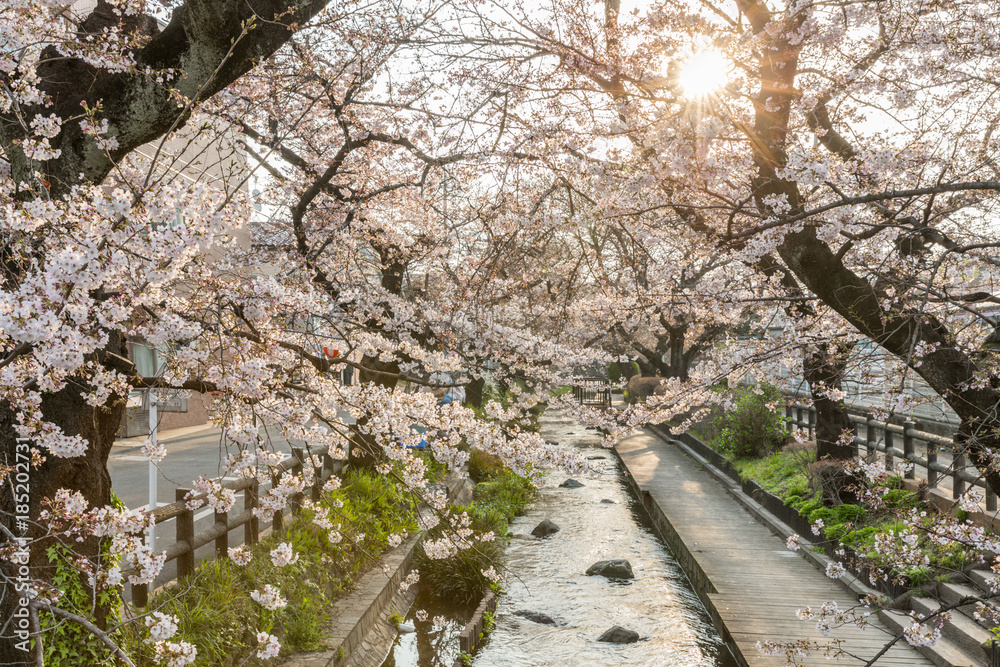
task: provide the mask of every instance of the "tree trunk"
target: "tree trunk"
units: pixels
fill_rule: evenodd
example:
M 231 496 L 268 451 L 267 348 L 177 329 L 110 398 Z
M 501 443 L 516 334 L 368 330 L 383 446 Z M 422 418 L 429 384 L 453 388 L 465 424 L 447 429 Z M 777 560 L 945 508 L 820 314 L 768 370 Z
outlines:
M 824 343 L 815 348 L 806 350 L 803 356 L 803 374 L 810 387 L 811 396 L 816 410 L 816 426 L 817 460 L 827 459 L 846 460 L 853 458 L 853 446 L 841 443 L 840 439 L 844 432 L 853 429 L 847 409 L 842 401 L 831 400 L 824 392 L 842 389 L 842 380 L 848 358 L 847 351 L 838 347 L 832 350 L 828 344 Z
M 481 376 L 478 378 L 473 379 L 466 385 L 466 402 L 476 407 L 482 407 L 483 401 L 483 391 L 485 387 L 485 378 Z
M 110 505 L 111 481 L 107 468 L 107 461 L 125 410 L 126 397 L 112 395 L 104 406 L 93 407 L 86 402 L 83 395 L 88 389 L 79 380 L 71 382 L 60 391 L 42 395 L 42 410 L 45 418 L 61 427 L 67 435 L 80 435 L 89 443 L 86 455 L 70 458 L 57 457 L 45 452 L 46 460 L 41 466 L 30 470 L 28 486 L 30 523 L 27 535 L 33 541 L 30 553 L 30 577 L 47 582 L 51 579 L 54 568 L 49 565 L 45 550 L 53 542 L 47 538 L 36 523 L 42 498 L 53 498 L 59 489 L 70 489 L 82 494 L 91 508 Z M 18 460 L 17 449 L 16 418 L 5 402 L 0 408 L 0 455 L 4 464 L 16 469 Z M 14 627 L 0 624 L 0 665 L 35 665 L 34 655 L 18 649 L 19 639 L 13 632 Z M 102 364 L 130 374 L 134 370 L 128 360 L 126 338 L 119 332 L 112 332 L 108 346 L 96 355 Z M 20 594 L 16 594 L 14 564 L 0 560 L 4 577 L 0 599 L 0 619 L 13 619 L 18 609 Z M 23 534 L 15 520 L 14 487 L 5 483 L 0 492 L 0 522 L 15 535 Z M 99 539 L 91 538 L 81 543 L 74 542 L 70 545 L 77 554 L 94 560 L 99 554 Z M 106 620 L 107 610 L 97 606 L 94 621 L 101 628 Z
M 352 428 L 353 433 L 348 462 L 351 467 L 370 469 L 381 459 L 382 448 L 367 434 L 362 431 L 369 420 L 363 416 L 357 419 L 356 423 Z M 364 384 L 372 384 L 383 387 L 390 391 L 396 387 L 398 380 L 399 367 L 396 362 L 384 363 L 377 358 L 366 355 L 362 359 L 361 364 L 363 368 L 359 374 L 359 383 Z

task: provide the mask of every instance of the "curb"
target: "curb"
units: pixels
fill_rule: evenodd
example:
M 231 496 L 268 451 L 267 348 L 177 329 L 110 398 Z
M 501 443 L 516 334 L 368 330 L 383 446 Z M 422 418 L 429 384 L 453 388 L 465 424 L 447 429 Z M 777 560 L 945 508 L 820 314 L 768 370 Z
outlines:
M 334 603 L 331 615 L 331 633 L 326 638 L 326 644 L 332 648 L 320 652 L 294 654 L 282 663 L 283 667 L 342 667 L 365 664 L 380 665 L 386 656 L 381 655 L 373 660 L 370 651 L 358 651 L 363 648 L 374 650 L 374 646 L 364 646 L 370 634 L 379 630 L 387 630 L 378 634 L 386 636 L 391 644 L 397 633 L 389 619 L 393 611 L 404 613 L 410 606 L 416 589 L 400 593 L 399 585 L 411 568 L 416 556 L 416 549 L 424 537 L 422 533 L 383 555 L 379 562 L 359 579 L 354 590 Z M 388 576 L 383 568 L 389 568 Z
M 481 601 L 468 624 L 464 628 L 459 637 L 460 652 L 474 655 L 487 638 L 480 639 L 484 626 L 483 614 L 487 612 L 494 613 L 497 607 L 498 597 L 495 592 L 490 590 Z M 464 667 L 460 656 L 454 663 L 454 667 Z
M 411 587 L 404 592 L 399 590 L 399 585 L 413 568 L 418 545 L 423 541 L 425 533 L 421 531 L 399 546 L 384 553 L 377 564 L 360 577 L 352 591 L 332 604 L 329 633 L 324 639 L 330 649 L 319 652 L 293 654 L 281 663 L 282 667 L 378 667 L 383 663 L 398 633 L 390 618 L 394 612 L 404 615 L 411 606 L 416 595 L 416 587 Z M 462 487 L 464 479 L 456 478 L 448 486 L 448 497 L 454 497 Z

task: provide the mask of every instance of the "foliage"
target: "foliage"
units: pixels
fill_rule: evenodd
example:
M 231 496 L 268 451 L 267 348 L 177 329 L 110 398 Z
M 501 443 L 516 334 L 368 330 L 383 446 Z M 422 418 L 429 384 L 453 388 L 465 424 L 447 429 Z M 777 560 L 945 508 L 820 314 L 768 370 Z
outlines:
M 472 449 L 469 453 L 469 458 L 467 466 L 469 476 L 474 482 L 479 483 L 493 478 L 503 473 L 505 467 L 501 459 L 495 455 L 484 451 L 480 449 Z
M 242 566 L 227 558 L 203 561 L 192 574 L 151 598 L 150 608 L 178 617 L 178 636 L 198 646 L 197 665 L 226 665 L 234 656 L 246 656 L 257 647 L 256 631 L 281 633 L 284 652 L 314 650 L 321 645 L 329 604 L 352 586 L 355 576 L 371 565 L 388 544 L 390 535 L 416 531 L 413 501 L 385 477 L 364 471 L 351 471 L 345 477 L 340 488 L 324 494 L 319 502 L 302 509 L 281 535 L 271 535 L 251 548 L 252 560 Z M 288 605 L 271 613 L 249 597 L 251 591 L 262 589 L 267 584 L 279 589 Z M 269 552 L 282 542 L 290 543 L 298 557 L 295 562 L 279 567 L 273 563 Z M 320 515 L 330 515 L 344 539 L 332 542 L 327 531 L 314 522 Z M 151 659 L 150 646 L 134 635 L 129 641 L 131 653 Z
M 484 481 L 476 485 L 474 492 L 474 504 L 480 507 L 495 509 L 503 515 L 508 523 L 516 516 L 522 513 L 524 509 L 534 494 L 534 488 L 528 480 L 508 471 L 491 477 L 488 481 Z
M 504 549 L 509 538 L 508 524 L 513 517 L 522 512 L 532 496 L 533 488 L 528 481 L 507 470 L 476 486 L 473 503 L 468 506 L 448 508 L 454 516 L 467 513 L 471 520 L 471 528 L 478 534 L 492 533 L 494 540 L 473 542 L 471 547 L 460 549 L 456 555 L 447 559 L 431 559 L 421 546 L 417 556 L 417 566 L 421 574 L 421 585 L 427 586 L 436 596 L 461 604 L 470 604 L 478 601 L 493 582 L 483 571 L 498 566 L 503 562 Z M 429 531 L 428 539 L 435 540 L 445 536 L 446 530 L 442 524 Z
M 718 439 L 723 449 L 737 458 L 760 457 L 775 451 L 784 445 L 786 434 L 785 419 L 774 406 L 782 398 L 779 390 L 770 384 L 752 388 L 739 388 L 733 392 L 733 407 L 720 417 L 717 426 L 719 430 Z
M 622 372 L 617 361 L 612 361 L 607 366 L 606 372 L 608 380 L 613 384 L 617 384 L 622 378 Z
M 87 583 L 84 575 L 74 564 L 75 550 L 60 542 L 56 542 L 45 550 L 49 564 L 55 567 L 51 582 L 62 594 L 63 608 L 106 627 L 114 626 L 120 621 L 121 586 L 100 589 L 96 593 Z M 43 646 L 43 656 L 46 664 L 57 665 L 84 664 L 97 664 L 110 659 L 110 651 L 106 644 L 76 623 L 63 621 L 45 613 L 39 613 L 39 623 L 45 635 Z M 119 563 L 119 559 L 110 553 L 108 538 L 101 543 L 99 569 L 106 569 Z M 111 506 L 120 509 L 125 506 L 113 491 L 111 497 Z M 103 619 L 96 619 L 93 613 L 95 609 L 103 615 Z
M 851 548 L 871 564 L 893 568 L 876 546 L 879 539 L 897 540 L 908 531 L 910 523 L 899 517 L 916 514 L 922 517 L 915 522 L 918 530 L 918 552 L 927 558 L 928 565 L 898 569 L 894 574 L 903 576 L 910 586 L 919 586 L 932 580 L 934 571 L 957 572 L 977 561 L 974 553 L 958 542 L 945 541 L 940 543 L 926 537 L 942 517 L 933 506 L 924 504 L 916 493 L 901 488 L 899 478 L 890 478 L 884 490 L 880 491 L 880 502 L 876 509 L 848 503 L 827 507 L 809 476 L 815 457 L 814 451 L 802 448 L 788 448 L 759 458 L 732 459 L 731 463 L 742 478 L 754 481 L 766 491 L 777 496 L 813 524 L 820 522 L 822 536 Z M 714 442 L 712 446 L 722 452 L 720 443 Z
M 39 613 L 39 621 L 45 636 L 43 651 L 46 664 L 59 665 L 66 664 L 95 665 L 109 660 L 111 656 L 108 647 L 94 635 L 76 623 L 59 619 L 46 613 Z M 70 547 L 57 542 L 45 550 L 49 564 L 55 566 L 51 582 L 62 594 L 62 608 L 94 621 L 93 610 L 95 601 L 93 589 L 86 584 L 85 577 L 74 564 L 74 552 Z M 102 589 L 97 594 L 96 604 L 107 612 L 105 625 L 114 625 L 119 619 L 120 589 Z M 110 557 L 105 551 L 101 558 Z
M 633 360 L 621 368 L 621 373 L 622 377 L 626 382 L 633 377 L 641 374 L 641 371 L 637 362 Z

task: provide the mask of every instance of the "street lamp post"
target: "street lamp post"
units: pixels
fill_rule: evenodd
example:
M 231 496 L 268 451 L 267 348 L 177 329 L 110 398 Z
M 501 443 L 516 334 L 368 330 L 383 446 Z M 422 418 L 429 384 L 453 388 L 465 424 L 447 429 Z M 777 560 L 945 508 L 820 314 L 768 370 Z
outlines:
M 151 451 L 155 451 L 157 440 L 158 420 L 157 415 L 157 400 L 154 391 L 149 389 L 149 442 Z M 151 512 L 157 508 L 157 482 L 158 468 L 151 458 L 148 463 L 148 507 Z M 155 551 L 155 523 L 147 530 L 147 542 L 150 549 Z

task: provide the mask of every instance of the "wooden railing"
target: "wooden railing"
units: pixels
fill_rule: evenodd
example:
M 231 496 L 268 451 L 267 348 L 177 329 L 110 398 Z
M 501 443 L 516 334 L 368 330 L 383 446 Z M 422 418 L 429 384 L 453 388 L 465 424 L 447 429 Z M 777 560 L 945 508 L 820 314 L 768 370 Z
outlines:
M 185 500 L 191 489 L 179 488 L 175 491 L 176 502 L 155 509 L 153 513 L 156 525 L 175 519 L 175 538 L 165 549 L 157 549 L 166 553 L 166 562 L 177 561 L 177 576 L 163 584 L 185 577 L 194 570 L 196 550 L 214 541 L 216 558 L 228 558 L 229 532 L 243 527 L 243 542 L 248 545 L 256 543 L 261 535 L 260 520 L 253 514 L 263 490 L 255 476 L 225 483 L 222 488 L 245 492 L 242 511 L 214 512 L 214 525 L 195 534 L 195 510 L 189 509 L 186 503 L 191 500 L 203 500 L 206 494 L 194 494 Z M 323 451 L 321 464 L 313 478 L 313 483 L 302 492 L 290 497 L 289 512 L 298 513 L 307 492 L 313 500 L 318 500 L 324 483 L 334 474 L 339 473 L 343 466 Z M 272 468 L 270 489 L 277 485 L 283 473 L 301 474 L 305 468 L 306 454 L 302 448 L 292 447 L 292 457 Z M 129 584 L 132 603 L 138 607 L 145 607 L 148 602 L 149 588 L 147 584 Z M 286 510 L 274 512 L 269 530 L 279 532 L 284 528 Z M 132 572 L 131 568 L 123 568 L 123 578 L 127 581 Z M 158 547 L 161 539 L 157 536 Z
M 952 497 L 956 499 L 962 496 L 969 486 L 979 487 L 984 491 L 986 512 L 997 511 L 997 496 L 985 482 L 982 475 L 968 471 L 966 447 L 957 431 L 951 438 L 918 430 L 916 421 L 908 420 L 901 425 L 875 420 L 871 415 L 859 416 L 851 414 L 850 418 L 853 426 L 853 444 L 855 455 L 861 455 L 864 447 L 864 454 L 870 456 L 883 455 L 887 467 L 891 467 L 897 458 L 914 464 L 904 474 L 904 479 L 916 479 L 916 468 L 923 468 L 929 487 L 941 486 L 943 477 L 951 477 Z M 816 418 L 815 406 L 792 403 L 786 406 L 786 416 L 789 432 L 796 428 L 807 431 L 810 439 L 814 438 Z M 939 462 L 938 457 L 941 452 L 951 455 L 951 465 Z M 863 425 L 865 433 L 861 438 L 859 432 Z

